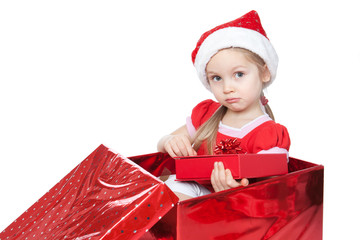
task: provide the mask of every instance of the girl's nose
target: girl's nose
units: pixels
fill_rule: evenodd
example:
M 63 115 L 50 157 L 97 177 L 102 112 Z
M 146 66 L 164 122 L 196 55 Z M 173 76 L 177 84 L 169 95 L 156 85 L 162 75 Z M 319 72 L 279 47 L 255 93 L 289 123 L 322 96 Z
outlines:
M 223 88 L 223 92 L 226 93 L 230 93 L 234 91 L 233 85 L 231 80 L 224 80 Z

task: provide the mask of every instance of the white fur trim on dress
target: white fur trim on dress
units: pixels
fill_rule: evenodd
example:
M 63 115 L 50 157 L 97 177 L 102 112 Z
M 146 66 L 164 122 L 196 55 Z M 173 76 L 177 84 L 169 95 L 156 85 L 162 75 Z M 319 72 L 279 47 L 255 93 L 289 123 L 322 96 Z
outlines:
M 234 27 L 230 27 L 222 29 L 216 31 L 207 37 L 201 45 L 195 59 L 194 65 L 198 73 L 198 75 L 201 81 L 208 90 L 210 90 L 210 86 L 207 80 L 205 71 L 207 63 L 208 63 L 212 56 L 216 54 L 220 50 L 225 48 L 234 47 L 238 47 L 247 49 L 259 55 L 266 63 L 271 74 L 271 81 L 266 85 L 270 85 L 274 81 L 278 64 L 278 57 L 276 52 L 269 40 L 257 31 L 252 30 L 244 28 Z

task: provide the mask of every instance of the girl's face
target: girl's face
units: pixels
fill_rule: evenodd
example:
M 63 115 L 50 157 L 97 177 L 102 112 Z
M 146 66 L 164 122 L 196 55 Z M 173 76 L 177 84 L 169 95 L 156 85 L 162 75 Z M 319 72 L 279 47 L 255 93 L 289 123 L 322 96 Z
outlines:
M 259 101 L 263 86 L 264 83 L 270 80 L 270 74 L 268 70 L 263 74 L 260 73 L 256 64 L 248 60 L 244 53 L 236 49 L 230 48 L 220 51 L 211 58 L 206 67 L 206 75 L 210 85 L 212 92 L 219 103 L 227 107 L 230 111 L 237 112 L 247 112 L 252 113 L 253 110 L 259 113 L 260 107 Z

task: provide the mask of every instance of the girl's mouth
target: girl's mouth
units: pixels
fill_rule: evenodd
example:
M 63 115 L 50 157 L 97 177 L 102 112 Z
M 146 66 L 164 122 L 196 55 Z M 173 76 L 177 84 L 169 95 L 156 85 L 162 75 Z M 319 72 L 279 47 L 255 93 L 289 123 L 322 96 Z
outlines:
M 235 103 L 239 101 L 241 99 L 239 98 L 229 98 L 225 100 L 227 103 Z

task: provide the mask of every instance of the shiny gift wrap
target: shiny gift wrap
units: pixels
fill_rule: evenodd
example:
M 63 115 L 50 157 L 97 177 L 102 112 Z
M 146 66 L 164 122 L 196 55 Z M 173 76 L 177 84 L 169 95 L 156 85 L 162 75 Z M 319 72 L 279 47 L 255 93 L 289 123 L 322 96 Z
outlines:
M 0 233 L 0 240 L 17 239 L 22 239 L 26 240 L 53 239 L 129 239 L 133 240 L 138 239 L 147 232 L 163 216 L 177 203 L 178 199 L 167 187 L 164 183 L 131 161 L 101 145 L 89 156 L 82 162 L 8 227 Z

